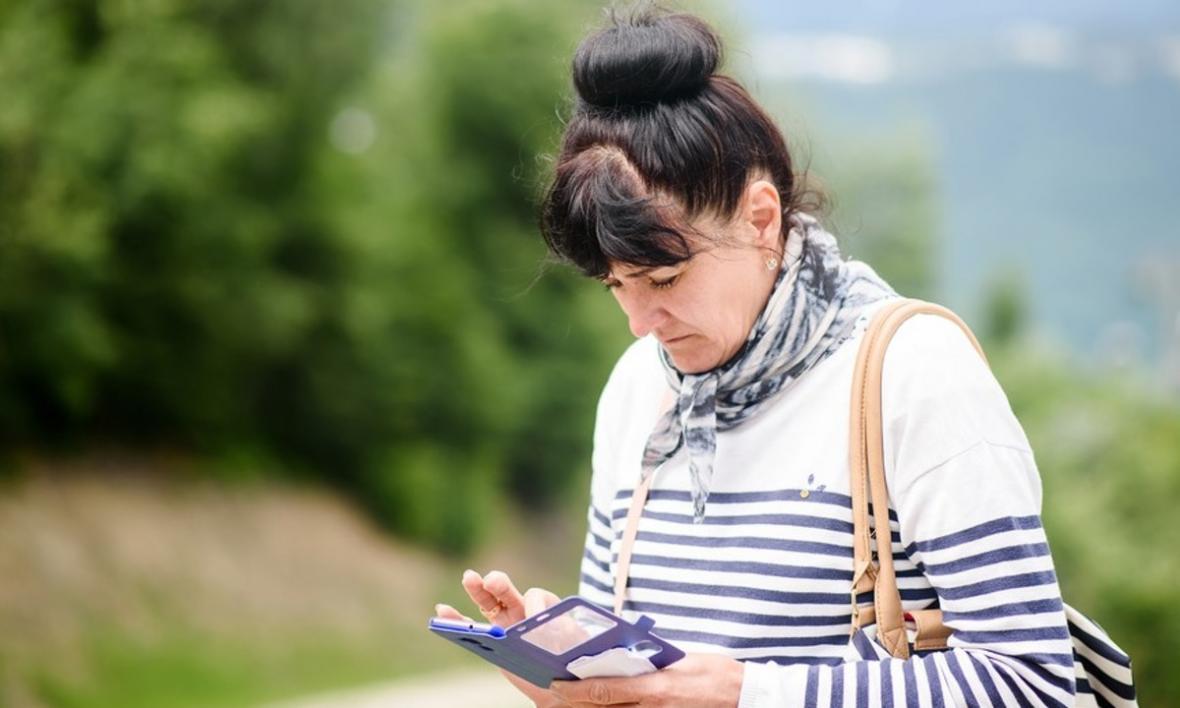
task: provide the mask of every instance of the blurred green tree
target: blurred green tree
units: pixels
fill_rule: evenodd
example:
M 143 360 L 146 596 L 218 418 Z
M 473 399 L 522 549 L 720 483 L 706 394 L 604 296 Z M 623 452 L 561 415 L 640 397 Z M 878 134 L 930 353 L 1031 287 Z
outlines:
M 1034 449 L 1043 484 L 1042 514 L 1065 600 L 1098 621 L 1132 658 L 1141 705 L 1180 705 L 1180 678 L 1170 670 L 1172 658 L 1180 651 L 1180 613 L 1174 601 L 1173 580 L 1180 575 L 1180 558 L 1167 550 L 1180 535 L 1180 519 L 1172 509 L 1180 494 L 1180 405 L 1146 386 L 1130 372 L 1112 373 L 1088 369 L 1029 332 L 1027 292 L 1015 274 L 997 276 L 987 297 L 986 346 L 991 363 Z
M 1028 302 L 1027 287 L 1021 271 L 1017 267 L 1013 267 L 994 275 L 987 289 L 983 305 L 982 325 L 978 335 L 986 348 L 1007 348 L 1013 345 L 1017 337 L 1027 336 Z
M 935 170 L 927 141 L 919 133 L 900 133 L 895 135 L 829 137 L 828 144 L 834 145 L 831 158 L 818 166 L 830 187 L 833 205 L 832 220 L 846 256 L 867 262 L 903 296 L 926 299 L 935 298 L 938 291 L 940 248 Z
M 323 478 L 352 493 L 392 528 L 451 550 L 466 548 L 501 483 L 526 502 L 550 502 L 586 464 L 594 397 L 622 340 L 602 333 L 609 302 L 561 271 L 538 279 L 543 252 L 532 212 L 541 165 L 532 157 L 552 145 L 560 126 L 552 105 L 563 90 L 578 14 L 518 2 L 400 3 L 242 3 L 226 1 L 197 4 L 7 5 L 0 28 L 0 80 L 6 95 L 0 138 L 0 445 L 86 445 L 98 438 L 169 445 Z

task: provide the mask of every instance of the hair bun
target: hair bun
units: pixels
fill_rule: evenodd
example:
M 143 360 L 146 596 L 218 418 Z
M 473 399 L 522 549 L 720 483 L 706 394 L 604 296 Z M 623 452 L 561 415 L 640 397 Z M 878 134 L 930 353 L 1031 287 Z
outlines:
M 665 14 L 648 11 L 625 18 L 613 17 L 613 25 L 589 36 L 578 47 L 573 63 L 573 78 L 575 87 L 582 100 L 589 104 L 607 108 L 656 103 L 695 94 L 701 90 L 718 67 L 721 55 L 721 41 L 704 22 L 688 14 Z

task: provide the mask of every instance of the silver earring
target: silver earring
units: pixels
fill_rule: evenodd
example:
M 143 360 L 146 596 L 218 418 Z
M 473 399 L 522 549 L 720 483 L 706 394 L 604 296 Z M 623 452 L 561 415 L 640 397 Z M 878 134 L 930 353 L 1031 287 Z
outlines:
M 768 257 L 765 262 L 767 270 L 771 271 L 775 270 L 778 266 L 778 259 L 774 257 Z

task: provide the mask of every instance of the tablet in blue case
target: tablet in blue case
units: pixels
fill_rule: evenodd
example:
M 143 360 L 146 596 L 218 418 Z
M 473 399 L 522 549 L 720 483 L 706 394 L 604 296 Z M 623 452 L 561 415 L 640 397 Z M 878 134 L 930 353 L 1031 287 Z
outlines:
M 430 620 L 429 630 L 539 687 L 547 688 L 553 680 L 577 680 L 565 667 L 579 657 L 595 655 L 619 647 L 640 651 L 658 670 L 684 657 L 684 652 L 650 632 L 655 622 L 643 615 L 634 623 L 630 623 L 575 595 L 561 601 L 544 611 L 506 628 L 490 625 L 435 618 Z

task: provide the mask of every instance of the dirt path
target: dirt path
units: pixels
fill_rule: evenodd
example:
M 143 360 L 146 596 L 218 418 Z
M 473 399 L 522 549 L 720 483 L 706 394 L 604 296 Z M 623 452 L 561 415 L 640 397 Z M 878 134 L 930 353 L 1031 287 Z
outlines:
M 466 670 L 440 674 L 387 684 L 317 696 L 297 701 L 272 704 L 263 708 L 516 708 L 526 708 L 531 704 L 493 670 Z

